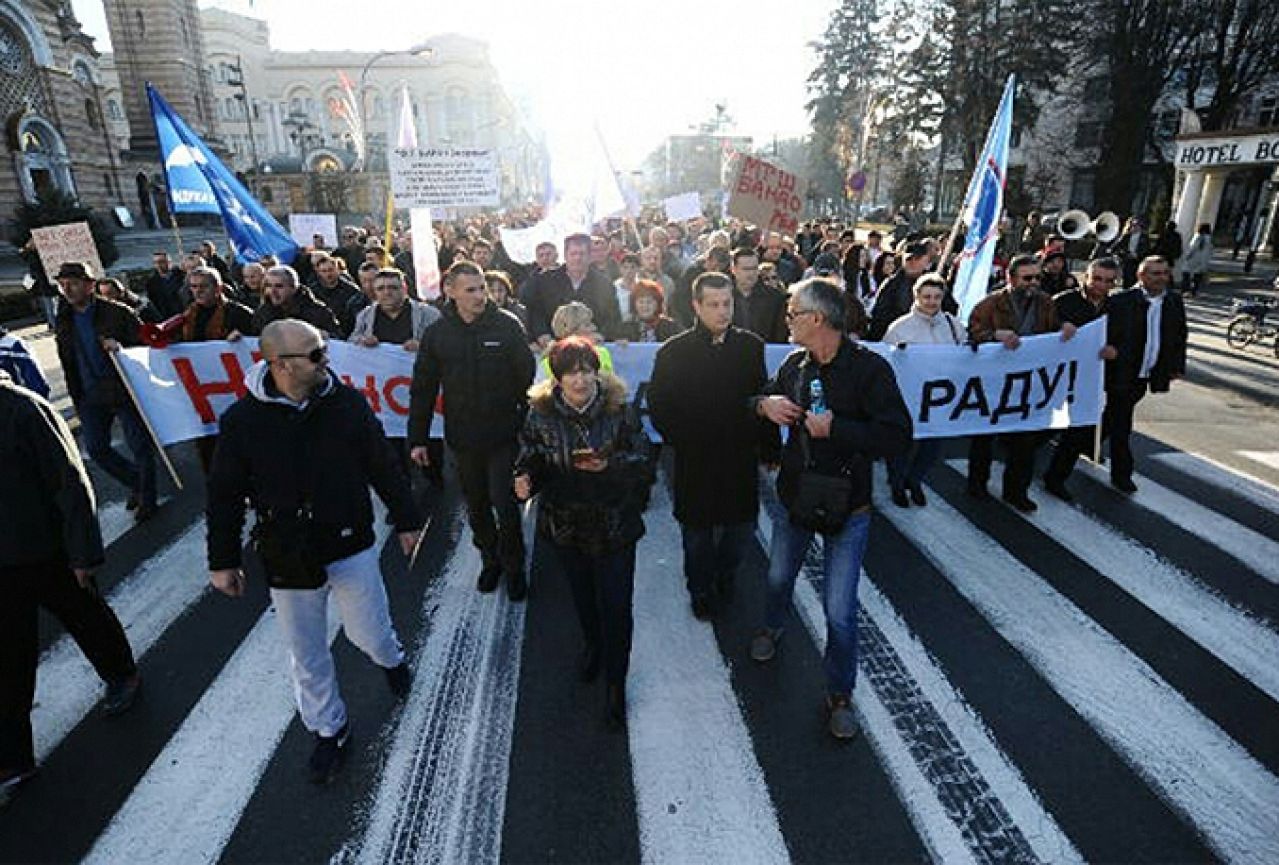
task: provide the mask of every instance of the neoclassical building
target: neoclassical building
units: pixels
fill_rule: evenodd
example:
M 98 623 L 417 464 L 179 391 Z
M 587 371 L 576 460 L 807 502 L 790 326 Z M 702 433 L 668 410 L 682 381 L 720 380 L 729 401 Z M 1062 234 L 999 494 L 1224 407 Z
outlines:
M 6 168 L 0 171 L 0 201 L 6 218 L 17 201 L 32 201 L 45 189 L 56 189 L 79 197 L 82 202 L 102 210 L 128 202 L 127 176 L 105 117 L 105 87 L 99 55 L 72 12 L 70 3 L 57 0 L 0 0 L 0 117 L 3 121 Z

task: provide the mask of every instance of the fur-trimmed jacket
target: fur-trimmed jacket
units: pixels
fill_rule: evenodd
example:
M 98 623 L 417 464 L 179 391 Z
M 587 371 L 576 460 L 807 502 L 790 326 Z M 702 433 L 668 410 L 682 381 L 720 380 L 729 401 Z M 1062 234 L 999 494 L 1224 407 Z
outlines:
M 555 380 L 544 380 L 531 388 L 529 410 L 519 438 L 520 447 L 514 474 L 528 474 L 535 494 L 540 494 L 539 530 L 555 543 L 579 549 L 589 555 L 605 555 L 637 542 L 645 533 L 642 515 L 655 474 L 653 449 L 633 407 L 627 403 L 624 383 L 611 374 L 601 373 L 598 395 L 580 412 L 565 401 Z M 573 452 L 588 449 L 607 459 L 607 468 L 597 473 L 574 468 Z

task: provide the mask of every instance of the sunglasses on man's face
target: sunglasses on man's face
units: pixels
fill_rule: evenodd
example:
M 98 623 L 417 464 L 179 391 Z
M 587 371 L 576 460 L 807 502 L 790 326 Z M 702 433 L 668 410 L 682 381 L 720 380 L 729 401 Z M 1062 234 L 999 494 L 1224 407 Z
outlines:
M 327 345 L 320 345 L 305 353 L 285 353 L 277 355 L 277 359 L 306 359 L 313 364 L 319 364 L 327 355 Z

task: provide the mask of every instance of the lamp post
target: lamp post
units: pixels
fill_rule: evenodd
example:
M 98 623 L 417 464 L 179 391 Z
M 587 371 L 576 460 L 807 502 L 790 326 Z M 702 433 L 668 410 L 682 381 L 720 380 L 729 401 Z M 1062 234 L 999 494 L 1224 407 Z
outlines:
M 362 169 L 367 170 L 369 152 L 368 147 L 369 141 L 367 117 L 364 117 L 364 93 L 367 77 L 374 64 L 386 57 L 400 55 L 407 55 L 423 57 L 433 55 L 433 49 L 427 42 L 421 42 L 407 49 L 380 51 L 373 55 L 364 65 L 359 80 L 358 102 L 357 107 L 364 121 L 362 125 L 363 133 L 363 160 Z
M 240 92 L 235 98 L 244 105 L 245 119 L 249 141 L 253 170 L 250 181 L 251 192 L 256 195 L 256 180 L 261 167 L 258 157 L 252 119 L 253 106 L 249 99 L 241 54 L 237 56 L 237 62 L 233 69 L 236 77 L 226 83 L 232 86 L 238 87 Z

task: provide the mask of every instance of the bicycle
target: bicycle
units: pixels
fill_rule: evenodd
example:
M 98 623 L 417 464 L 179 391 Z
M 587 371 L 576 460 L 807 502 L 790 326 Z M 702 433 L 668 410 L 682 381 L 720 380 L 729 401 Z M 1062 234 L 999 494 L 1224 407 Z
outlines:
M 1267 315 L 1277 306 L 1274 300 L 1254 298 L 1234 301 L 1234 316 L 1226 326 L 1226 341 L 1230 347 L 1241 350 L 1269 338 L 1275 338 L 1275 354 L 1279 358 L 1279 327 L 1266 321 Z

